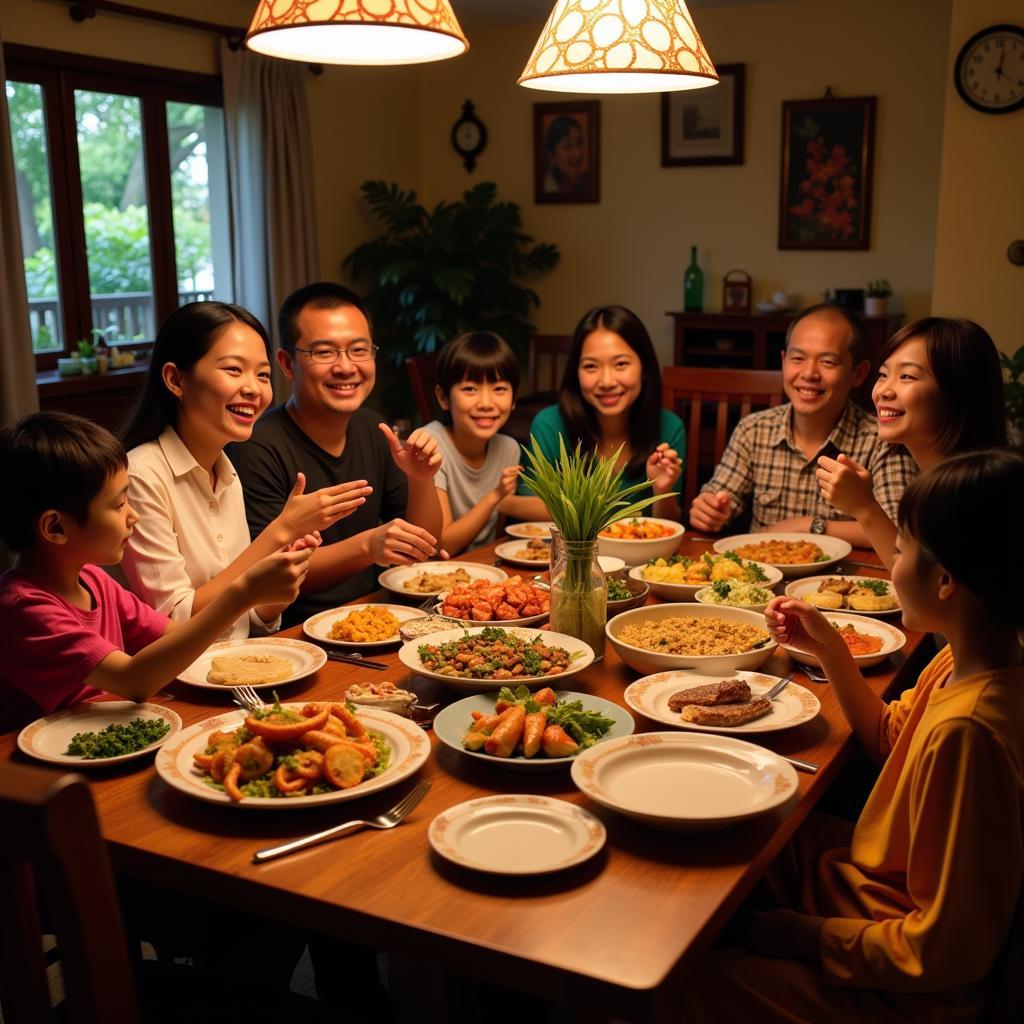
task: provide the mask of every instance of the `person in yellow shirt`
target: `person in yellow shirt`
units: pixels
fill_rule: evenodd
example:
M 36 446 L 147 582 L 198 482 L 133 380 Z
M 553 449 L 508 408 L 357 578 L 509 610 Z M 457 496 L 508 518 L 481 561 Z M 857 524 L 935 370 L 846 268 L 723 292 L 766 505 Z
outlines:
M 1019 518 L 1024 502 L 1024 451 L 997 449 L 954 456 L 926 471 L 907 488 L 899 508 L 899 531 L 892 577 L 907 628 L 942 633 L 950 642 L 923 671 L 916 685 L 890 704 L 879 699 L 861 677 L 844 642 L 817 609 L 786 597 L 773 599 L 764 614 L 774 638 L 819 657 L 851 727 L 882 771 L 856 825 L 812 815 L 765 881 L 781 908 L 755 914 L 748 935 L 749 952 L 717 949 L 706 955 L 683 990 L 684 1021 L 848 1022 L 853 1020 L 963 1022 L 980 1019 L 998 954 L 1007 940 L 1024 880 L 1024 618 L 1024 549 Z M 985 509 L 987 541 L 983 548 L 963 539 L 979 509 Z

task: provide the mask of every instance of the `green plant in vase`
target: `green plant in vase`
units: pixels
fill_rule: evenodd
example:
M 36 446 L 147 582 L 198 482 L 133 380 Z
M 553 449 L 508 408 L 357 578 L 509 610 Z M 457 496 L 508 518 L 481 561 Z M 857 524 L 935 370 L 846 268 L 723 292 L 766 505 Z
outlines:
M 531 437 L 531 446 L 524 449 L 529 464 L 522 477 L 527 486 L 543 501 L 554 524 L 551 576 L 551 626 L 553 630 L 582 639 L 594 649 L 596 658 L 603 657 L 607 599 L 607 587 L 597 559 L 598 535 L 613 522 L 636 515 L 666 495 L 652 496 L 633 501 L 628 499 L 649 486 L 647 481 L 619 490 L 624 469 L 614 469 L 622 449 L 606 460 L 582 451 L 579 442 L 571 454 L 567 450 L 563 439 L 559 438 L 559 456 L 553 464 L 542 452 L 535 438 Z

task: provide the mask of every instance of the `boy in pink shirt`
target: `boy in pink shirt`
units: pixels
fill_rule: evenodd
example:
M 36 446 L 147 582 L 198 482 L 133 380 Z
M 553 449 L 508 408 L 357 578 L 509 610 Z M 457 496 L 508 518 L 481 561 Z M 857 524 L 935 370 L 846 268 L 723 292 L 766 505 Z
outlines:
M 229 624 L 256 604 L 290 603 L 296 597 L 318 539 L 310 536 L 254 565 L 208 606 L 187 622 L 173 623 L 138 600 L 95 566 L 118 564 L 138 517 L 127 503 L 128 476 L 125 449 L 109 432 L 87 419 L 58 413 L 37 413 L 0 430 L 0 476 L 8 485 L 0 508 L 0 537 L 18 556 L 15 568 L 0 578 L 0 729 L 7 730 L 40 715 L 96 697 L 104 691 L 141 702 L 162 688 L 207 648 Z

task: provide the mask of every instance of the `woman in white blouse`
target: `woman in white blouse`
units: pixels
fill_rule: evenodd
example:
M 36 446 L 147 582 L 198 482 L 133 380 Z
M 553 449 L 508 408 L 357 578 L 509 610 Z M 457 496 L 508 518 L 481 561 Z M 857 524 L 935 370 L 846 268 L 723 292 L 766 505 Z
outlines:
M 139 597 L 173 619 L 184 620 L 195 614 L 252 564 L 281 547 L 319 543 L 318 532 L 355 510 L 372 490 L 363 479 L 305 494 L 302 473 L 280 515 L 250 543 L 240 482 L 222 449 L 227 443 L 249 440 L 255 421 L 272 401 L 270 341 L 260 322 L 240 306 L 213 301 L 186 304 L 170 315 L 159 330 L 142 393 L 121 434 L 129 455 L 129 502 L 140 516 L 121 562 L 130 587 Z M 223 639 L 236 639 L 276 629 L 282 606 L 259 606 L 233 624 Z

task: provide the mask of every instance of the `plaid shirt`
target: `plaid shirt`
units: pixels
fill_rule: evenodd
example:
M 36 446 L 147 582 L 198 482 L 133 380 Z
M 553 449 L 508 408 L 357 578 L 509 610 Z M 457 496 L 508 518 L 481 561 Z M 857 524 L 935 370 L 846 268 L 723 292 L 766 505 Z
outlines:
M 791 420 L 792 406 L 788 403 L 745 416 L 735 429 L 711 480 L 702 487 L 702 492 L 728 492 L 732 519 L 751 506 L 751 529 L 755 531 L 780 520 L 810 515 L 829 520 L 850 520 L 822 497 L 815 475 L 818 457 L 824 455 L 834 458 L 842 452 L 871 472 L 875 498 L 889 518 L 895 521 L 899 499 L 918 468 L 902 446 L 893 446 L 879 440 L 876 420 L 849 400 L 827 441 L 809 461 L 793 440 Z

